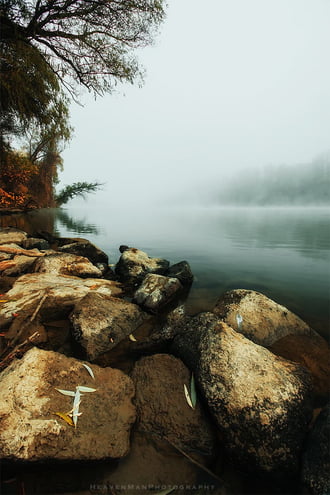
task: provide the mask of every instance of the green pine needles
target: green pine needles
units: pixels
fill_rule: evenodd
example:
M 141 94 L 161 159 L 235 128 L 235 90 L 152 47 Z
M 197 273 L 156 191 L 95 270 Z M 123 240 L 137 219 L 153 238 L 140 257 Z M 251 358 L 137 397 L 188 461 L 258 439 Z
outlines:
M 93 193 L 100 189 L 103 184 L 98 182 L 91 182 L 93 183 L 85 182 L 77 182 L 66 186 L 55 196 L 55 200 L 56 206 L 61 206 L 66 203 L 71 199 L 78 196 L 85 198 L 87 193 Z

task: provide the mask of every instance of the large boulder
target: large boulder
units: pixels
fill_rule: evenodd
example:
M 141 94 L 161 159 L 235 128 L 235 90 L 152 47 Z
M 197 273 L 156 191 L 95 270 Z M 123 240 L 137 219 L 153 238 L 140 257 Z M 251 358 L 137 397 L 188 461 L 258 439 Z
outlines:
M 135 248 L 126 248 L 122 254 L 115 268 L 115 271 L 119 279 L 133 286 L 139 284 L 148 273 L 165 274 L 169 267 L 169 263 L 167 260 L 159 258 L 152 258 L 148 256 L 148 254 Z
M 142 432 L 156 435 L 161 438 L 167 440 L 186 451 L 197 451 L 208 456 L 212 455 L 215 444 L 214 430 L 208 421 L 200 400 L 198 400 L 194 410 L 189 406 L 185 397 L 184 384 L 190 392 L 191 373 L 181 360 L 167 354 L 157 354 L 152 356 L 145 357 L 137 362 L 131 375 L 136 389 L 135 403 L 138 415 L 137 430 Z
M 101 355 L 115 347 L 121 341 L 136 330 L 149 316 L 136 305 L 124 300 L 113 297 L 107 297 L 93 292 L 88 294 L 76 304 L 70 317 L 73 327 L 73 333 L 75 338 L 84 349 L 89 360 L 94 360 Z
M 117 282 L 100 279 L 82 279 L 78 277 L 44 273 L 32 273 L 21 276 L 17 279 L 13 286 L 6 294 L 7 301 L 1 304 L 0 309 L 0 328 L 8 327 L 16 317 L 20 316 L 26 319 L 30 318 L 36 310 L 44 319 L 51 320 L 60 319 L 67 316 L 77 302 L 91 291 L 109 296 L 119 296 L 122 292 Z
M 82 256 L 87 258 L 94 264 L 100 263 L 109 264 L 108 255 L 103 251 L 92 243 L 86 239 L 80 238 L 58 238 L 57 240 L 59 244 L 58 251 L 66 253 L 74 254 L 78 256 Z
M 169 269 L 166 274 L 169 277 L 173 277 L 178 278 L 181 283 L 183 286 L 188 285 L 190 285 L 193 281 L 194 277 L 189 264 L 187 261 L 182 261 L 175 264 L 171 265 Z
M 5 227 L 7 228 L 0 228 L 0 245 L 6 244 L 10 244 L 12 243 L 20 245 L 26 238 L 27 240 L 27 233 L 18 229 L 9 227 Z
M 311 374 L 313 379 L 314 403 L 314 407 L 323 407 L 329 401 L 330 387 L 329 389 L 330 377 L 330 346 L 324 339 L 319 336 L 311 335 L 287 335 L 274 343 L 269 349 L 272 353 L 305 366 Z
M 2 391 L 0 402 L 0 450 L 2 459 L 37 461 L 44 460 L 92 460 L 123 457 L 128 453 L 130 429 L 135 420 L 135 409 L 132 403 L 134 388 L 131 379 L 119 370 L 91 365 L 95 380 L 91 377 L 81 361 L 50 351 L 33 348 L 20 360 L 14 361 L 0 376 L 0 383 Z M 57 388 L 75 392 L 78 385 L 96 389 L 96 391 L 82 394 L 77 424 L 76 428 L 67 423 L 64 418 L 54 413 L 67 413 L 72 409 L 73 397 L 62 395 Z
M 34 272 L 39 273 L 70 275 L 85 278 L 96 278 L 102 276 L 102 272 L 85 257 L 67 253 L 56 253 L 38 259 L 35 264 L 34 268 Z
M 297 472 L 302 444 L 311 415 L 311 377 L 305 368 L 280 358 L 236 332 L 212 313 L 204 313 L 187 320 L 179 333 L 174 338 L 172 350 L 194 371 L 199 388 L 223 436 L 225 445 L 235 462 L 247 469 L 276 474 L 291 474 Z
M 308 487 L 310 491 L 313 495 L 328 495 L 330 492 L 330 451 L 329 447 L 330 431 L 330 403 L 329 403 L 320 413 L 315 422 L 306 442 L 303 456 L 302 475 L 303 481 Z
M 171 278 L 155 274 L 147 274 L 138 289 L 135 291 L 133 299 L 135 303 L 152 312 L 157 312 L 165 306 L 177 296 L 183 288 L 180 282 L 177 278 Z
M 238 289 L 224 293 L 217 302 L 213 310 L 214 315 L 215 314 L 232 328 L 257 344 L 267 347 L 271 345 L 276 341 L 285 336 L 290 334 L 301 335 L 318 335 L 310 327 L 297 316 L 284 307 L 278 304 L 261 293 L 250 290 Z

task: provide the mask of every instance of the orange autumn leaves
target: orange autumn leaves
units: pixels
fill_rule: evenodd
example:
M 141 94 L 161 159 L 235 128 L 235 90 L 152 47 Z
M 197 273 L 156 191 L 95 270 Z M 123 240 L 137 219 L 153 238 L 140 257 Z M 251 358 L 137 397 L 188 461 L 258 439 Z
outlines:
M 0 207 L 15 207 L 24 206 L 31 198 L 29 192 L 29 185 L 33 179 L 38 173 L 38 166 L 32 163 L 25 153 L 8 150 L 2 154 L 1 160 L 0 177 Z

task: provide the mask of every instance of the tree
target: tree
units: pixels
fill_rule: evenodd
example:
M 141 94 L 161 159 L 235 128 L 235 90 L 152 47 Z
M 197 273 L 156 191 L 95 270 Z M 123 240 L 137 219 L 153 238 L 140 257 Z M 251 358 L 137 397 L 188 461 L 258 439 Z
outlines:
M 29 160 L 28 156 L 24 153 L 13 150 L 9 147 L 5 147 L 1 152 L 0 185 L 0 206 L 21 206 L 25 204 L 30 197 L 29 190 L 29 183 L 34 180 L 38 174 L 38 167 Z
M 0 120 L 2 134 L 9 135 L 23 135 L 26 129 L 32 122 L 42 126 L 53 125 L 59 114 L 67 104 L 67 100 L 61 90 L 57 77 L 36 48 L 18 40 L 14 40 L 9 43 L 4 43 L 1 39 L 1 58 L 0 67 L 1 71 L 0 88 Z
M 38 173 L 29 184 L 30 190 L 20 198 L 21 205 L 30 194 L 39 192 L 42 206 L 51 205 L 53 198 L 53 187 L 57 177 L 57 167 L 61 165 L 60 146 L 69 139 L 71 131 L 68 121 L 68 99 L 64 93 L 65 88 L 74 99 L 78 96 L 78 87 L 83 86 L 96 95 L 111 91 L 118 81 L 134 81 L 143 76 L 132 50 L 151 44 L 156 29 L 164 17 L 164 0 L 0 0 L 0 71 L 0 155 L 1 163 L 0 178 L 2 191 L 11 192 L 13 182 L 6 183 L 13 168 L 20 173 L 19 168 L 29 163 L 33 171 L 37 165 Z M 25 138 L 25 149 L 23 155 L 12 149 L 11 141 L 18 136 Z M 91 183 L 85 189 L 75 189 L 74 196 L 98 185 Z
M 132 53 L 132 49 L 143 47 L 150 44 L 156 29 L 165 16 L 163 0 L 38 0 L 31 2 L 20 0 L 2 0 L 0 9 L 1 39 L 2 44 L 10 45 L 18 41 L 30 49 L 36 49 L 45 63 L 50 67 L 58 79 L 74 94 L 77 87 L 77 83 L 98 94 L 111 91 L 118 80 L 132 82 L 141 75 L 136 58 Z
M 70 185 L 64 187 L 55 197 L 56 206 L 60 206 L 67 203 L 71 199 L 78 196 L 85 198 L 86 193 L 96 192 L 102 185 L 101 183 L 97 182 L 90 183 L 86 182 L 77 182 Z

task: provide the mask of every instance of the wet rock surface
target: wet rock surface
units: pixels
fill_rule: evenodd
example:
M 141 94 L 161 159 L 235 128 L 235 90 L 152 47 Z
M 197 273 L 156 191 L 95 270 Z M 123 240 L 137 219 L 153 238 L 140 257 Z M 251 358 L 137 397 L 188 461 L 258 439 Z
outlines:
M 21 243 L 22 247 L 26 249 L 31 249 L 36 248 L 40 250 L 46 250 L 50 249 L 50 245 L 48 241 L 44 239 L 40 238 L 36 238 L 30 237 L 26 239 L 24 239 Z
M 261 293 L 249 290 L 237 289 L 223 294 L 219 299 L 213 309 L 213 313 L 225 322 L 236 331 L 241 333 L 255 343 L 266 347 L 271 345 L 282 337 L 292 334 L 297 335 L 318 335 L 310 327 L 297 316 L 283 306 L 278 304 Z
M 226 447 L 234 461 L 248 469 L 254 468 L 258 471 L 281 474 L 297 472 L 302 445 L 311 416 L 312 409 L 311 398 L 311 379 L 309 373 L 303 367 L 275 356 L 271 352 L 247 339 L 210 313 L 205 313 L 188 320 L 184 328 L 174 339 L 172 350 L 195 372 L 197 383 L 223 436 Z
M 76 304 L 70 317 L 73 327 L 73 333 L 75 338 L 85 350 L 89 360 L 93 360 L 113 348 L 126 337 L 134 332 L 148 317 L 137 305 L 124 300 L 112 297 L 108 297 L 93 292 L 88 294 Z
M 155 274 L 147 274 L 141 284 L 134 294 L 133 300 L 135 303 L 152 312 L 157 312 L 169 303 L 182 290 L 182 286 L 180 282 L 177 278 L 171 278 Z
M 309 435 L 304 449 L 303 460 L 302 477 L 304 482 L 308 487 L 310 491 L 314 495 L 326 495 L 330 493 L 330 451 L 329 447 L 330 433 L 330 403 L 325 407 L 321 412 L 317 418 Z
M 116 266 L 115 271 L 119 279 L 133 286 L 139 284 L 148 273 L 165 274 L 169 267 L 169 263 L 167 260 L 159 258 L 150 258 L 147 253 L 135 248 L 126 248 L 123 252 Z
M 66 239 L 56 238 L 59 243 L 58 251 L 88 258 L 93 264 L 101 263 L 108 264 L 108 255 L 102 251 L 102 250 L 86 239 Z
M 181 283 L 183 286 L 188 285 L 190 285 L 193 281 L 194 277 L 189 264 L 187 261 L 181 261 L 181 262 L 171 265 L 166 274 L 166 276 L 170 277 L 174 277 L 178 279 Z
M 0 376 L 2 395 L 0 403 L 0 423 L 1 427 L 0 450 L 2 459 L 31 460 L 48 460 L 121 458 L 129 452 L 129 436 L 131 427 L 135 420 L 135 410 L 132 400 L 134 389 L 131 379 L 118 370 L 109 368 L 103 369 L 92 365 L 95 381 L 83 366 L 81 361 L 52 352 L 33 348 L 23 358 L 12 363 Z M 97 389 L 92 393 L 83 393 L 79 409 L 82 414 L 78 417 L 77 428 L 72 427 L 54 412 L 68 412 L 72 407 L 73 398 L 59 393 L 56 388 L 75 391 L 77 384 Z

